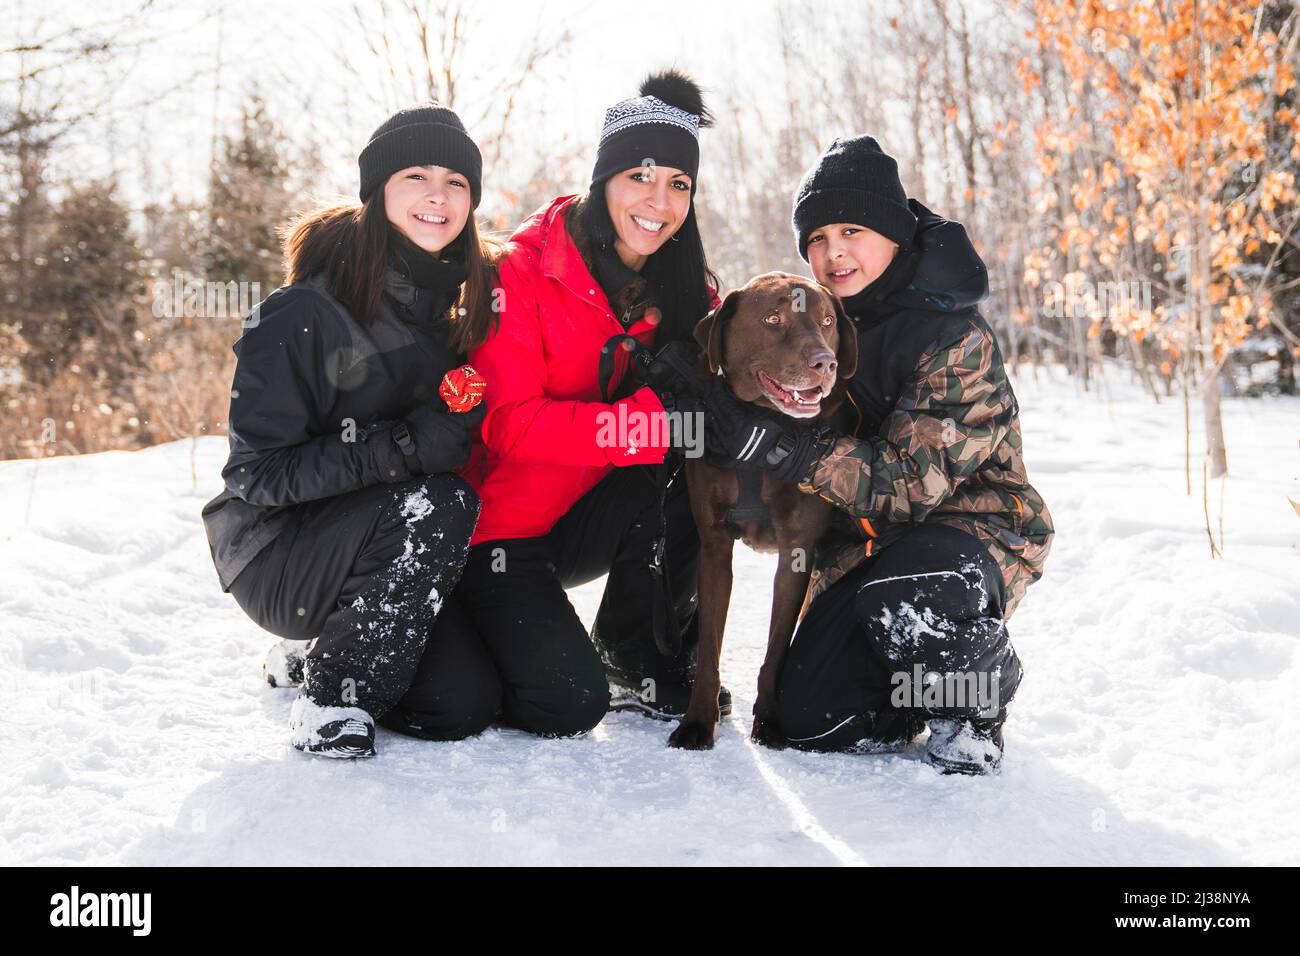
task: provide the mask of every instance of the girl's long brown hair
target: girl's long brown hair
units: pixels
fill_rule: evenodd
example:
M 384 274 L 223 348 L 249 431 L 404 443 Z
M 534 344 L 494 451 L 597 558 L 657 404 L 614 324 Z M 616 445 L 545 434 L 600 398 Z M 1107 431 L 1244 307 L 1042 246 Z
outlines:
M 283 245 L 287 285 L 304 283 L 322 271 L 327 273 L 330 291 L 360 325 L 369 329 L 378 318 L 388 264 L 390 222 L 387 217 L 381 187 L 361 205 L 340 205 L 323 208 L 301 218 L 288 229 Z M 493 290 L 497 282 L 496 265 L 504 253 L 505 245 L 495 239 L 480 236 L 472 210 L 459 240 L 465 251 L 467 277 L 449 313 L 450 344 L 463 354 L 485 341 L 495 325 L 496 311 L 492 308 Z

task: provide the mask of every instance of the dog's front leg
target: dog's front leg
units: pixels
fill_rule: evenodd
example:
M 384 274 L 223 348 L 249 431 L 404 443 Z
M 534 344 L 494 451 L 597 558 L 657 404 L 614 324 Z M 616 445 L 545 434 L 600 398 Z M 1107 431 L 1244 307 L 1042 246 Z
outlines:
M 766 653 L 759 675 L 751 737 L 755 742 L 774 747 L 784 747 L 784 737 L 777 724 L 775 711 L 777 679 L 808 589 L 811 573 L 807 568 L 809 549 L 790 540 L 780 542 L 780 557 L 774 581 L 772 609 Z
M 671 734 L 668 742 L 670 746 L 685 749 L 709 749 L 713 747 L 716 727 L 719 720 L 720 664 L 721 649 L 732 585 L 732 555 L 734 542 L 724 530 L 716 528 L 701 529 L 701 544 L 699 556 L 698 637 L 694 683 L 687 709 L 680 724 Z

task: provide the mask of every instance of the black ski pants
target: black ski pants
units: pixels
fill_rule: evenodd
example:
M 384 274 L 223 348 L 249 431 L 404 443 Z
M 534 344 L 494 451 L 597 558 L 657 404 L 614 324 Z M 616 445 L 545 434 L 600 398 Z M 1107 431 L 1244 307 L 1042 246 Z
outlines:
M 409 735 L 449 740 L 482 730 L 494 721 L 544 736 L 570 736 L 590 730 L 604 717 L 609 704 L 607 671 L 665 682 L 689 682 L 692 672 L 698 541 L 681 472 L 670 485 L 666 503 L 667 557 L 679 621 L 686 621 L 683 650 L 673 658 L 658 652 L 650 625 L 657 581 L 648 564 L 659 528 L 659 466 L 632 466 L 615 469 L 571 508 L 546 536 L 488 541 L 471 547 L 461 581 L 430 636 L 412 686 L 381 724 Z M 564 591 L 605 575 L 609 575 L 593 631 L 589 634 Z
M 316 641 L 305 660 L 304 692 L 322 706 L 357 706 L 377 717 L 394 708 L 412 685 L 428 639 L 461 574 L 479 509 L 479 500 L 467 482 L 454 474 L 438 474 L 399 484 L 383 484 L 294 507 L 294 522 L 265 547 L 233 582 L 229 592 L 256 623 L 282 638 Z
M 1007 593 L 997 564 L 975 536 L 952 526 L 924 522 L 844 576 L 813 601 L 796 632 L 777 681 L 778 726 L 793 745 L 804 749 L 837 751 L 870 750 L 877 744 L 911 740 L 929 717 L 967 718 L 998 715 L 1014 695 L 1023 674 L 1002 618 Z

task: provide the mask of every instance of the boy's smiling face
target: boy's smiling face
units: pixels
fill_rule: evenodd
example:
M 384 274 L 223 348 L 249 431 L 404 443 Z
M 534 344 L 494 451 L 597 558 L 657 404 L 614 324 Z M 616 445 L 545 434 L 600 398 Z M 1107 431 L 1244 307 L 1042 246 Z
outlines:
M 818 228 L 809 235 L 807 246 L 809 261 L 815 277 L 821 284 L 842 298 L 859 293 L 883 273 L 897 253 L 898 245 L 874 230 L 857 224 L 835 223 Z

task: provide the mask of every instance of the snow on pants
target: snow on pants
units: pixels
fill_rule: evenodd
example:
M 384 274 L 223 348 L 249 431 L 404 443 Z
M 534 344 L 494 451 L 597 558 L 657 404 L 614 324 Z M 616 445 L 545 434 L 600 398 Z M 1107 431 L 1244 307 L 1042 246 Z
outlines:
M 263 628 L 286 639 L 316 640 L 306 659 L 303 688 L 310 699 L 323 706 L 357 706 L 378 717 L 394 707 L 412 684 L 433 625 L 460 577 L 479 509 L 478 498 L 466 481 L 453 474 L 437 474 L 399 484 L 374 486 L 295 507 L 295 521 L 263 549 L 231 585 L 231 593 L 247 614 Z
M 994 715 L 1011 700 L 1023 674 L 1002 618 L 1006 595 L 1003 579 L 994 560 L 974 536 L 951 526 L 924 522 L 844 576 L 812 602 L 793 639 L 778 680 L 777 701 L 779 727 L 794 746 L 815 750 L 870 750 L 879 743 L 911 740 L 929 717 L 965 718 Z
M 486 541 L 471 548 L 462 579 L 434 630 L 415 681 L 397 708 L 380 722 L 387 727 L 416 736 L 447 740 L 449 727 L 487 726 L 495 716 L 507 725 L 545 736 L 568 736 L 585 732 L 601 721 L 608 708 L 607 664 L 612 655 L 658 674 L 683 680 L 694 649 L 689 645 L 676 660 L 661 656 L 655 646 L 650 624 L 654 580 L 647 564 L 658 529 L 658 493 L 654 466 L 630 466 L 614 470 L 570 509 L 546 536 Z M 668 501 L 668 556 L 679 605 L 687 615 L 694 609 L 697 538 L 683 481 L 675 482 Z M 587 632 L 564 590 L 596 579 L 609 574 L 595 629 L 609 635 L 611 648 Z

